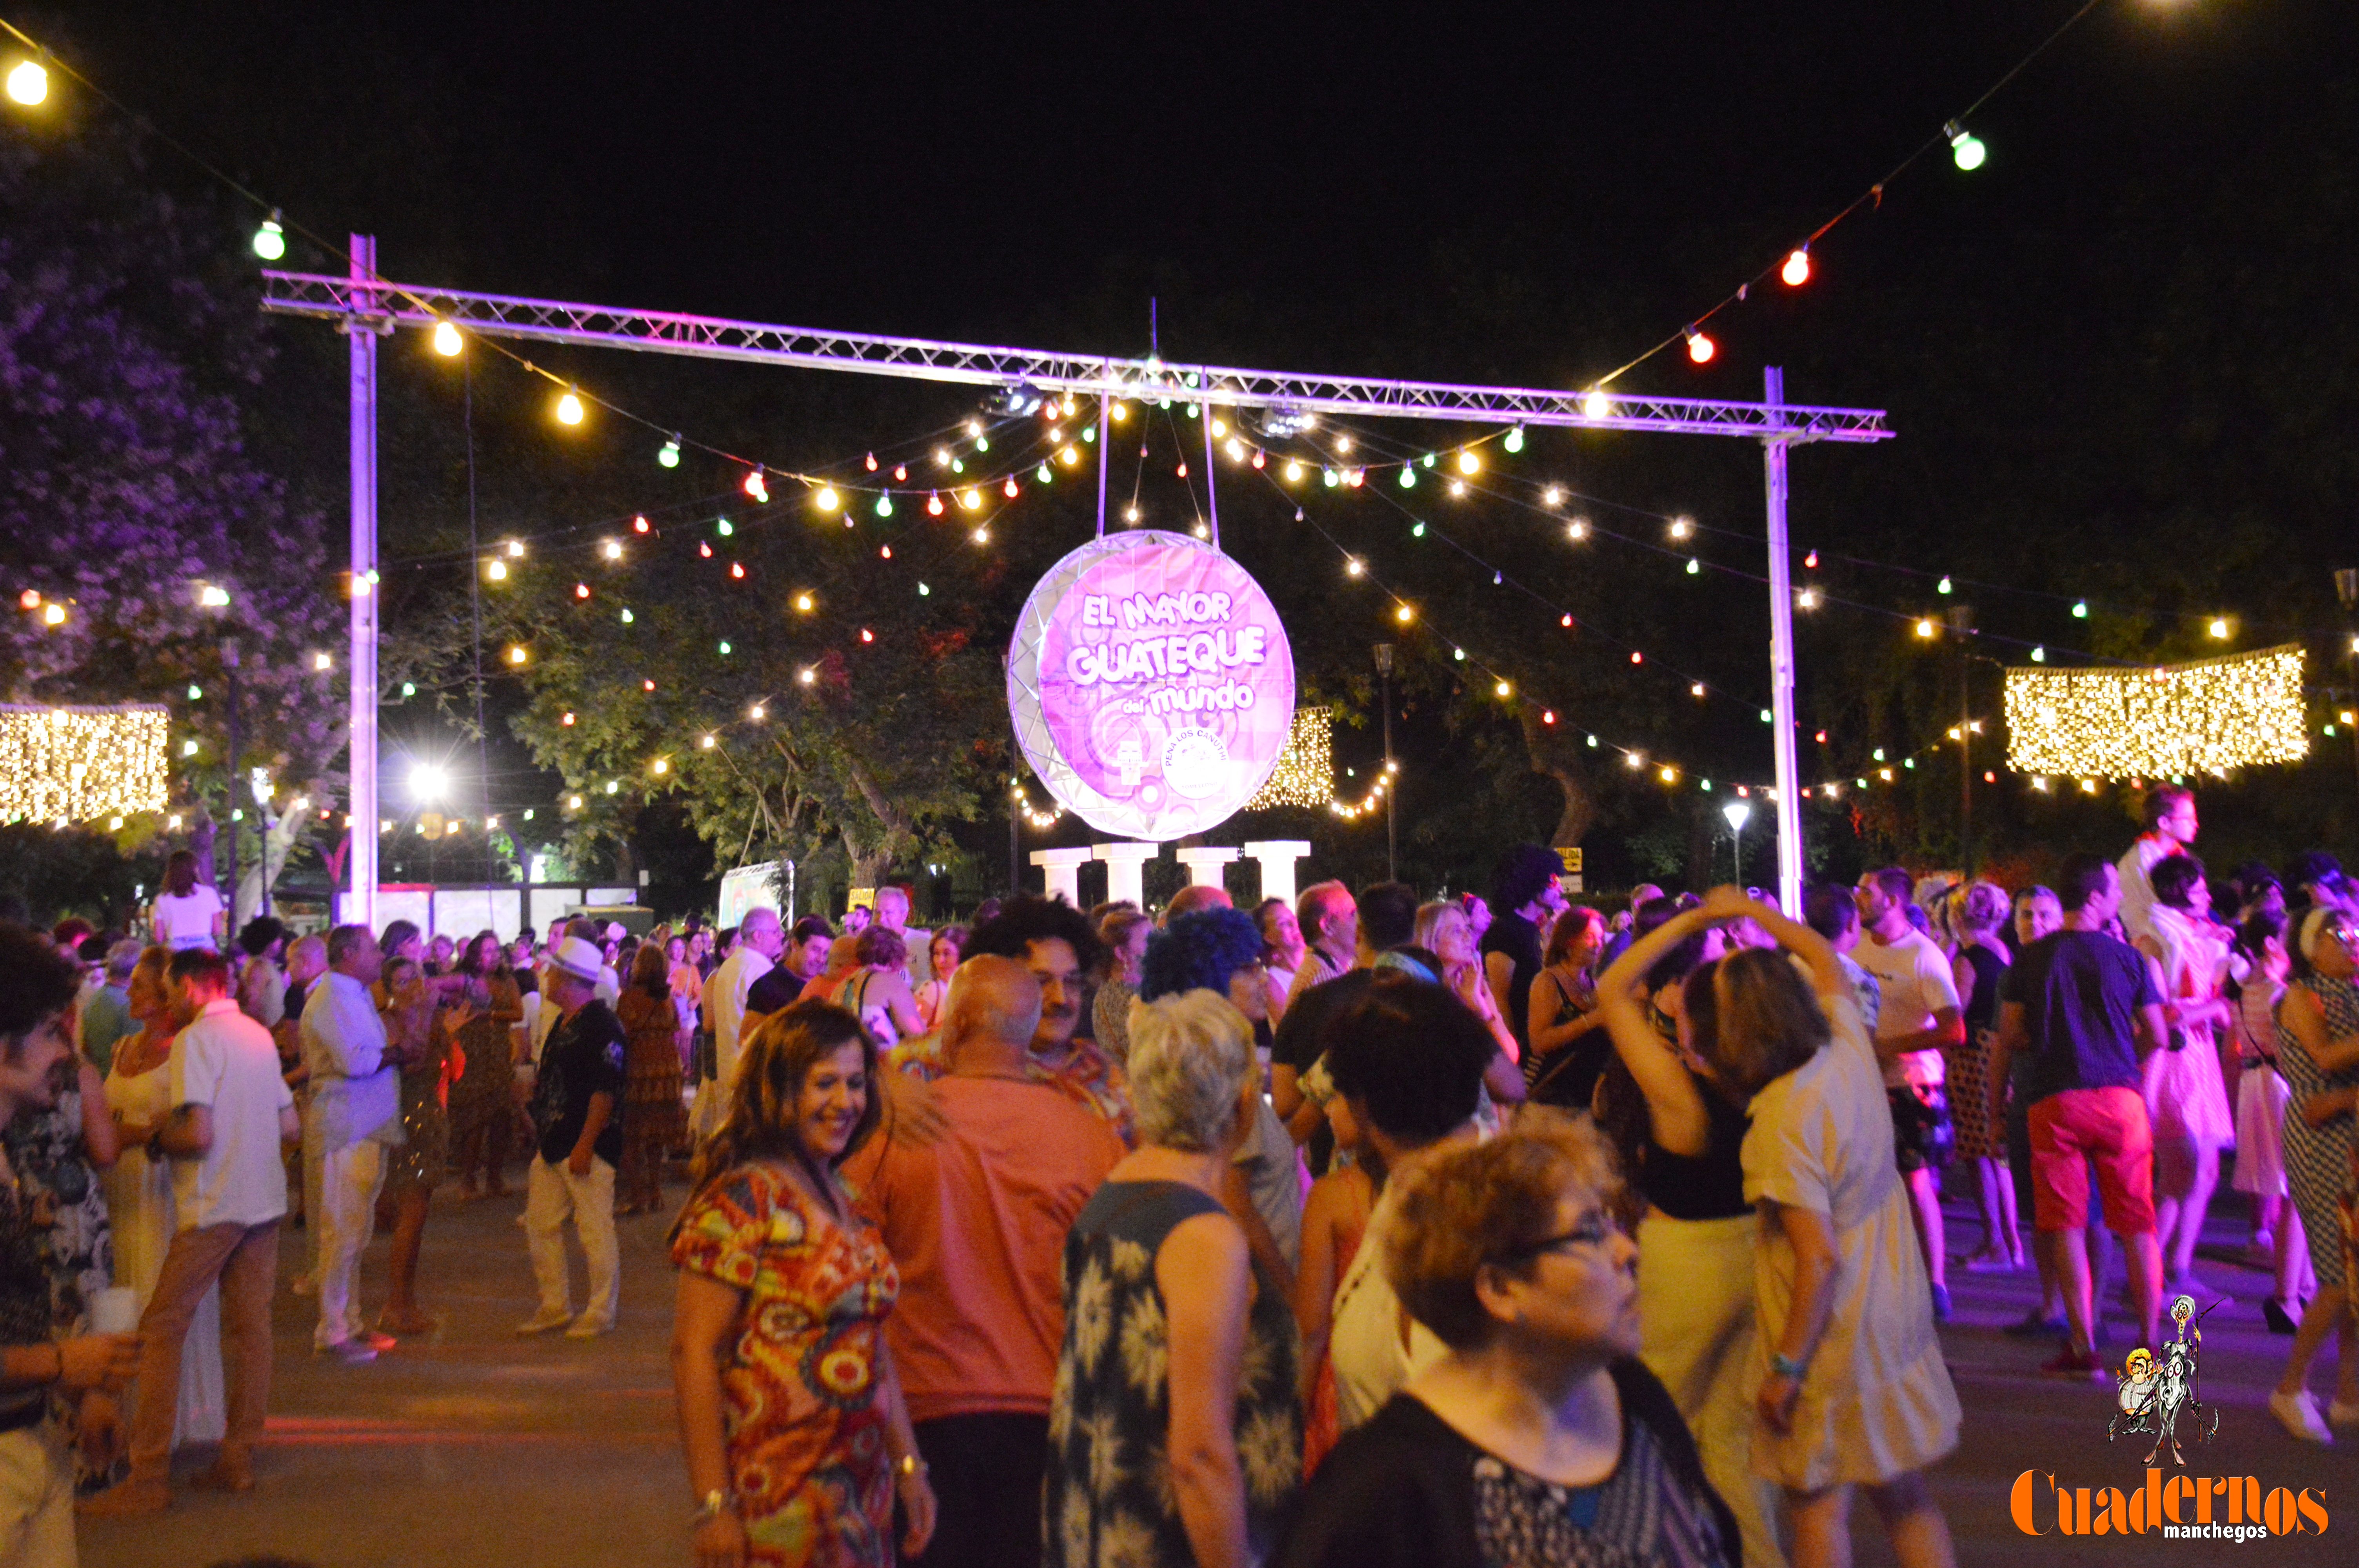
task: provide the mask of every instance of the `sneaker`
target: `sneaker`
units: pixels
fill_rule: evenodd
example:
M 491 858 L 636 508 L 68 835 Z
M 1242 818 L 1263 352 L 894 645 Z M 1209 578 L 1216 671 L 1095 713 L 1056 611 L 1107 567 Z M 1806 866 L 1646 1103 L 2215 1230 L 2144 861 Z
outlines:
M 1933 1320 L 1938 1324 L 1949 1324 L 1952 1318 L 1952 1308 L 1950 1292 L 1945 1284 L 1935 1283 L 1930 1285 Z
M 2006 1336 L 2017 1338 L 2042 1338 L 2065 1335 L 2069 1330 L 2068 1321 L 2060 1315 L 2050 1316 L 2035 1307 L 2017 1322 L 2005 1326 L 2001 1331 Z
M 315 1354 L 334 1357 L 346 1366 L 364 1365 L 374 1361 L 378 1357 L 378 1350 L 360 1338 L 349 1338 L 342 1341 L 315 1346 Z
M 2332 1446 L 2334 1439 L 2325 1422 L 2321 1419 L 2315 1399 L 2306 1389 L 2290 1395 L 2272 1390 L 2267 1405 L 2288 1433 L 2301 1441 L 2321 1446 Z
M 375 1352 L 380 1353 L 397 1348 L 398 1341 L 393 1336 L 381 1332 L 364 1330 L 354 1334 L 350 1342 L 364 1346 Z
M 2092 1351 L 2082 1351 L 2068 1345 L 2057 1357 L 2043 1365 L 2039 1369 L 2042 1376 L 2082 1381 L 2102 1382 L 2108 1380 L 2107 1370 Z
M 613 1332 L 615 1325 L 612 1320 L 594 1320 L 586 1314 L 572 1321 L 566 1330 L 566 1337 L 581 1339 L 593 1338 Z
M 538 1335 L 569 1325 L 573 1320 L 573 1315 L 569 1309 L 549 1309 L 544 1308 L 534 1314 L 531 1318 L 517 1325 L 515 1332 L 520 1336 Z

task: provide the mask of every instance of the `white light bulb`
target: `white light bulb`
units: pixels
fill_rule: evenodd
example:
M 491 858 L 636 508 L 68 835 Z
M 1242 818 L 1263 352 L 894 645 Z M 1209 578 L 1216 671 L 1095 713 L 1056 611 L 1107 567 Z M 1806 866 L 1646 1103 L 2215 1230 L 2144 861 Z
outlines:
M 8 72 L 5 84 L 7 95 L 13 102 L 25 106 L 35 106 L 44 102 L 49 92 L 48 74 L 45 67 L 36 60 L 27 59 L 20 62 Z
M 276 212 L 269 218 L 266 219 L 254 234 L 251 243 L 255 254 L 265 261 L 275 262 L 283 258 L 286 249 L 284 231 Z
M 582 403 L 576 392 L 570 389 L 560 396 L 556 408 L 556 416 L 560 423 L 570 426 L 578 426 L 582 423 L 585 414 Z

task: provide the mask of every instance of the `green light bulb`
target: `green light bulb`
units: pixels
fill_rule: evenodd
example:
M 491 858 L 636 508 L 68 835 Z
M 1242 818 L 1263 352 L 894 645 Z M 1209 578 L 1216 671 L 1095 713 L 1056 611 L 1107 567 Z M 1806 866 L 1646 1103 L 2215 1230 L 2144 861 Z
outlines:
M 1505 449 L 1511 454 L 1519 453 L 1524 449 L 1525 438 L 1522 427 L 1511 427 L 1503 443 Z

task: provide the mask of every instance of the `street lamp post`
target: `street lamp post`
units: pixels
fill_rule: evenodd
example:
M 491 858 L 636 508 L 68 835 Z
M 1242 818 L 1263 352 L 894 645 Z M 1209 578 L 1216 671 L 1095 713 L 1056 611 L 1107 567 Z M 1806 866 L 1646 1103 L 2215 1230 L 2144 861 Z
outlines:
M 1741 834 L 1752 813 L 1752 808 L 1746 801 L 1739 799 L 1726 802 L 1721 809 L 1731 828 L 1734 866 L 1734 881 L 1738 886 L 1743 884 L 1742 869 Z
M 2340 568 L 2334 574 L 2338 599 L 2345 613 L 2347 640 L 2344 656 L 2352 676 L 2350 688 L 2355 716 L 2359 716 L 2359 568 Z M 2345 726 L 2351 730 L 2355 766 L 2359 766 L 2359 722 Z
M 1973 874 L 1972 833 L 1972 766 L 1971 745 L 1973 731 L 1970 684 L 1971 656 L 1966 646 L 1973 633 L 1973 608 L 1966 605 L 1951 605 L 1945 614 L 1957 651 L 1961 720 L 1959 728 L 1960 753 L 1960 863 L 1962 873 L 1969 877 Z
M 1395 799 L 1397 792 L 1392 744 L 1390 685 L 1396 653 L 1394 644 L 1387 643 L 1374 645 L 1372 652 L 1380 678 L 1383 711 L 1384 772 L 1387 827 L 1387 881 L 1397 881 L 1397 823 Z

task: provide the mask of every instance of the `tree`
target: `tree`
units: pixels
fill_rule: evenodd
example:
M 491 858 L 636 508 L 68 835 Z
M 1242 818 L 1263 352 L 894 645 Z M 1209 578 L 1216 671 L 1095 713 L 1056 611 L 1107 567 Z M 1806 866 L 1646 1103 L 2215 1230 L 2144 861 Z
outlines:
M 10 701 L 166 702 L 173 717 L 176 803 L 255 820 L 245 771 L 266 767 L 285 798 L 326 791 L 342 735 L 341 708 L 314 656 L 331 646 L 338 597 L 322 552 L 318 519 L 289 504 L 286 485 L 247 454 L 248 409 L 268 361 L 251 278 L 237 269 L 231 227 L 212 202 L 184 203 L 155 189 L 137 139 L 100 124 L 45 132 L 13 125 L 0 144 L 0 566 L 13 596 L 28 589 L 66 611 L 62 624 L 15 608 L 0 626 L 0 689 Z M 238 907 L 248 910 L 283 864 L 291 830 L 281 828 L 245 852 Z M 239 651 L 243 730 L 238 755 L 228 756 L 224 648 Z M 206 586 L 226 594 L 226 603 L 203 603 Z

